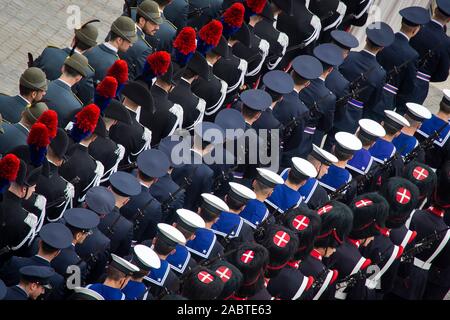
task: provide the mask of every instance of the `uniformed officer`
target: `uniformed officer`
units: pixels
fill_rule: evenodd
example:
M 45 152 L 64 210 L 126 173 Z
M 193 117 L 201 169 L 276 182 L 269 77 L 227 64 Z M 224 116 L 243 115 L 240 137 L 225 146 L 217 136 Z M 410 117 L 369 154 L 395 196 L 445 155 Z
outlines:
M 81 284 L 86 280 L 86 263 L 77 255 L 75 247 L 78 245 L 83 243 L 87 237 L 89 237 L 93 229 L 97 227 L 100 221 L 100 219 L 96 213 L 87 209 L 79 208 L 73 208 L 75 209 L 70 209 L 64 212 L 63 220 L 73 235 L 72 245 L 67 248 L 61 250 L 58 256 L 54 259 L 53 259 L 51 264 L 55 271 L 62 275 L 67 279 L 72 273 L 69 267 L 77 266 L 80 268 Z
M 184 281 L 182 291 L 182 295 L 190 300 L 215 300 L 219 297 L 222 292 L 224 285 L 220 277 L 211 270 L 205 267 L 199 267 L 193 272 L 188 275 Z
M 404 157 L 414 150 L 418 145 L 418 140 L 414 136 L 417 130 L 424 121 L 430 119 L 432 115 L 430 111 L 424 106 L 413 103 L 406 103 L 406 112 L 404 115 L 405 119 L 409 122 L 410 126 L 403 128 L 399 136 L 396 137 L 392 142 L 397 150 L 402 150 L 400 154 Z M 424 161 L 424 157 L 423 150 L 419 150 L 423 152 L 416 157 L 420 162 Z
M 334 283 L 338 276 L 338 271 L 334 269 L 331 270 L 324 265 L 323 259 L 329 257 L 335 253 L 336 249 L 340 246 L 351 231 L 353 216 L 351 209 L 341 202 L 333 201 L 322 207 L 317 211 L 321 218 L 321 229 L 314 244 L 314 248 L 310 253 L 300 264 L 299 270 L 306 276 L 313 276 L 317 285 L 313 285 L 308 294 L 307 300 L 331 299 L 334 297 L 335 285 Z
M 189 13 L 193 13 L 188 15 L 188 19 L 187 24 L 197 29 L 201 28 L 205 24 L 212 19 L 218 18 L 222 6 L 223 10 L 228 7 L 226 1 L 210 0 L 193 0 L 189 2 Z
M 302 203 L 303 199 L 302 195 L 298 191 L 302 186 L 306 184 L 309 179 L 317 177 L 318 172 L 317 171 L 313 164 L 306 160 L 298 157 L 291 158 L 292 164 L 284 184 L 276 186 L 270 197 L 264 202 L 269 205 L 271 209 L 276 215 L 283 214 L 291 208 L 296 207 Z
M 206 102 L 204 99 L 200 98 L 194 94 L 191 88 L 193 82 L 199 78 L 207 81 L 209 76 L 209 68 L 206 60 L 200 53 L 195 52 L 182 73 L 180 79 L 174 89 L 169 93 L 169 99 L 183 108 L 183 129 L 192 130 L 196 125 L 202 121 L 205 113 L 206 106 Z
M 179 209 L 176 211 L 177 217 L 173 226 L 177 228 L 185 237 L 187 241 L 195 239 L 195 235 L 198 229 L 206 228 L 205 222 L 201 216 L 196 213 L 189 210 L 183 209 Z M 180 276 L 193 270 L 196 268 L 197 264 L 187 247 L 181 244 L 177 244 L 175 249 L 176 251 L 168 256 L 166 260 L 170 264 L 170 268 L 174 271 Z
M 351 82 L 350 88 L 357 89 L 358 92 L 349 101 L 349 106 L 353 106 L 357 110 L 363 108 L 363 117 L 379 121 L 383 118 L 382 110 L 376 110 L 375 108 L 386 81 L 386 72 L 376 59 L 377 54 L 385 47 L 390 46 L 394 40 L 394 34 L 391 27 L 385 23 L 377 21 L 373 23 L 366 28 L 366 44 L 363 50 L 350 52 L 348 56 L 339 68 L 344 77 Z M 353 129 L 356 130 L 356 123 Z
M 60 219 L 67 208 L 71 208 L 73 204 L 74 192 L 74 185 L 78 181 L 73 181 L 73 183 L 68 182 L 60 176 L 58 169 L 63 164 L 69 143 L 69 139 L 64 129 L 58 128 L 56 137 L 51 142 L 48 148 L 46 156 L 49 170 L 47 175 L 40 175 L 36 187 L 36 192 L 42 195 L 47 199 L 46 210 L 46 220 L 50 222 L 54 222 Z
M 322 64 L 324 70 L 322 74 L 318 79 L 312 80 L 310 85 L 305 89 L 300 92 L 299 97 L 308 107 L 312 113 L 307 124 L 314 132 L 312 141 L 303 140 L 301 149 L 308 153 L 311 151 L 311 143 L 320 144 L 324 135 L 328 133 L 333 128 L 335 110 L 336 96 L 325 86 L 325 82 L 329 74 L 343 62 L 342 51 L 337 45 L 331 44 L 323 44 L 318 46 L 314 50 L 314 55 Z
M 397 155 L 403 151 L 401 150 L 397 150 L 392 142 L 394 138 L 398 136 L 403 127 L 409 127 L 409 123 L 404 117 L 393 111 L 389 110 L 385 110 L 385 119 L 382 123 L 383 127 L 387 134 L 383 137 L 378 139 L 375 143 L 369 150 L 375 162 L 382 164 L 389 160 L 397 154 Z M 394 161 L 393 165 L 389 171 L 389 172 L 382 173 L 386 176 L 399 175 L 403 165 L 403 162 L 400 158 Z
M 266 92 L 260 89 L 250 89 L 241 93 L 240 96 L 241 112 L 246 124 L 246 131 L 244 136 L 243 136 L 237 141 L 238 145 L 244 145 L 244 154 L 237 153 L 238 163 L 241 164 L 236 170 L 236 177 L 243 179 L 248 182 L 252 180 L 256 175 L 256 168 L 262 161 L 261 154 L 267 155 L 268 154 L 266 149 L 268 144 L 267 140 L 259 136 L 257 131 L 253 127 L 254 123 L 260 118 L 261 114 L 271 106 L 273 101 L 270 95 Z M 276 166 L 276 163 L 264 163 L 269 166 L 269 165 Z M 269 159 L 276 162 L 277 159 Z
M 360 140 L 362 144 L 362 148 L 354 153 L 353 157 L 347 163 L 346 167 L 350 172 L 354 178 L 357 176 L 367 174 L 372 168 L 373 163 L 373 159 L 371 154 L 369 150 L 374 144 L 377 140 L 385 136 L 386 132 L 384 128 L 378 123 L 372 120 L 368 119 L 360 119 L 359 122 L 359 129 L 356 134 L 356 137 Z
M 339 300 L 370 300 L 374 299 L 374 291 L 365 286 L 365 280 L 367 276 L 367 268 L 371 265 L 372 261 L 368 258 L 363 257 L 360 252 L 360 248 L 366 247 L 373 241 L 374 237 L 380 234 L 380 228 L 384 228 L 386 219 L 389 212 L 389 204 L 382 196 L 377 193 L 366 193 L 357 197 L 351 202 L 350 207 L 353 212 L 353 226 L 349 235 L 330 258 L 330 263 L 336 267 L 339 273 L 337 289 L 334 297 Z M 349 282 L 349 276 L 354 276 L 353 280 Z M 359 272 L 362 277 L 357 277 Z
M 87 77 L 89 65 L 86 57 L 77 53 L 75 53 L 66 59 L 62 68 L 62 73 L 60 77 L 50 83 L 45 99 L 50 109 L 56 111 L 58 114 L 58 125 L 63 128 L 73 119 L 70 118 L 74 111 L 82 107 L 83 104 L 73 92 L 72 87 L 81 81 L 83 77 Z
M 155 50 L 146 40 L 146 36 L 154 36 L 163 22 L 158 5 L 155 1 L 147 0 L 139 4 L 136 15 L 137 40 L 128 51 L 119 53 L 119 56 L 127 62 L 129 70 L 129 79 L 132 80 L 136 79 L 141 74 L 144 67 L 147 56 Z
M 114 125 L 109 128 L 109 135 L 110 139 L 125 147 L 125 154 L 121 164 L 130 164 L 136 161 L 138 155 L 145 150 L 150 149 L 152 135 L 150 130 L 139 123 L 139 119 L 141 110 L 143 108 L 152 112 L 154 108 L 154 102 L 149 90 L 138 82 L 128 82 L 124 87 L 121 93 L 123 98 L 122 104 L 125 106 L 131 118 L 131 124 L 121 121 L 119 121 Z
M 224 286 L 221 293 L 217 299 L 220 300 L 229 300 L 236 292 L 241 286 L 243 281 L 243 275 L 239 269 L 235 266 L 229 262 L 224 260 L 218 260 L 214 264 L 210 266 L 210 269 L 214 271 L 217 276 L 224 282 Z
M 306 128 L 306 124 L 310 116 L 310 112 L 307 106 L 299 99 L 299 93 L 309 86 L 310 81 L 317 79 L 323 72 L 323 68 L 319 60 L 312 56 L 304 55 L 295 58 L 292 62 L 292 67 L 291 76 L 294 81 L 294 90 L 288 94 L 284 95 L 282 100 L 275 106 L 273 114 L 284 126 L 283 148 L 283 155 L 281 163 L 281 167 L 289 167 L 292 156 L 297 155 L 305 157 L 308 153 L 306 150 L 302 153 L 299 149 L 304 138 L 309 141 L 314 133 L 311 128 Z
M 43 113 L 49 109 L 46 104 L 42 102 L 38 102 L 33 104 L 26 106 L 22 112 L 19 122 L 12 124 L 4 123 L 2 126 L 3 132 L 0 136 L 0 153 L 5 154 L 16 147 L 27 144 L 27 138 L 30 130 L 32 126 Z
M 326 4 L 318 0 L 313 0 L 309 2 L 308 1 L 306 6 L 310 11 L 320 17 L 322 27 L 321 38 L 322 41 L 329 41 L 330 34 L 332 30 L 337 29 L 342 22 L 346 13 L 347 9 L 346 5 L 343 1 L 337 0 L 328 1 Z
M 160 24 L 159 28 L 154 35 L 147 35 L 146 37 L 148 41 L 152 46 L 158 50 L 164 50 L 170 52 L 172 51 L 172 42 L 177 34 L 177 29 L 173 23 L 170 20 L 166 19 L 164 12 L 166 7 L 173 1 L 171 0 L 154 0 L 158 5 L 159 12 L 162 19 L 162 23 Z
M 246 242 L 239 246 L 238 250 L 229 257 L 229 261 L 240 270 L 243 275 L 243 283 L 234 295 L 230 297 L 230 300 L 271 300 L 271 296 L 265 286 L 264 274 L 263 272 L 266 268 L 269 261 L 269 252 L 265 247 L 254 242 Z
M 43 223 L 43 215 L 38 216 L 28 211 L 24 207 L 24 202 L 30 198 L 34 192 L 37 181 L 41 173 L 42 167 L 35 167 L 27 163 L 28 159 L 19 153 L 20 149 L 16 154 L 10 154 L 2 158 L 3 171 L 2 174 L 2 201 L 0 205 L 0 209 L 2 214 L 2 228 L 0 242 L 2 256 L 0 258 L 4 261 L 13 254 L 25 254 L 28 247 L 35 237 L 37 231 Z M 25 150 L 29 148 L 24 146 Z
M 444 95 L 439 105 L 439 110 L 437 114 L 432 116 L 429 120 L 424 121 L 418 130 L 415 136 L 420 142 L 434 134 L 439 130 L 443 128 L 439 135 L 435 140 L 432 147 L 426 152 L 425 163 L 436 169 L 442 166 L 446 158 L 449 159 L 450 141 L 450 127 L 448 120 L 450 117 L 450 90 L 443 90 Z
M 136 23 L 130 17 L 121 16 L 114 21 L 111 26 L 108 41 L 92 48 L 85 53 L 85 55 L 89 61 L 89 63 L 95 71 L 94 80 L 94 85 L 97 85 L 100 81 L 104 79 L 107 74 L 109 67 L 113 65 L 115 61 L 119 59 L 118 52 L 126 52 L 138 40 Z
M 137 196 L 141 191 L 141 187 L 137 179 L 133 175 L 119 171 L 112 175 L 109 180 L 110 184 L 109 190 L 113 193 L 115 200 L 115 208 L 108 214 L 100 219 L 99 230 L 111 240 L 110 248 L 112 253 L 122 256 L 128 255 L 130 251 L 133 238 L 133 223 L 121 215 L 120 209 L 128 203 L 131 197 Z
M 6 297 L 5 295 L 4 300 L 10 301 L 31 300 L 37 300 L 41 295 L 45 294 L 45 290 L 51 290 L 50 279 L 55 275 L 55 271 L 51 268 L 46 266 L 25 266 L 19 269 L 20 275 L 20 280 L 18 284 L 14 286 L 7 288 Z
M 25 107 L 41 100 L 46 93 L 48 87 L 46 77 L 42 70 L 38 68 L 33 67 L 24 71 L 19 80 L 19 95 L 12 97 L 5 95 L 0 95 L 0 112 L 2 115 L 3 119 L 10 123 L 16 123 L 20 121 L 21 115 Z
M 177 29 L 177 30 L 181 30 L 182 28 L 186 27 L 189 13 L 189 2 L 186 0 L 172 0 L 164 9 L 164 14 L 165 18 L 171 22 Z
M 338 132 L 343 131 L 353 133 L 356 129 L 353 123 L 361 118 L 362 114 L 362 108 L 355 107 L 354 101 L 348 103 L 350 88 L 349 89 L 350 81 L 345 78 L 339 70 L 338 68 L 334 68 L 332 72 L 327 76 L 325 83 L 326 87 L 336 95 L 337 102 L 333 127 L 327 136 L 324 147 L 326 150 L 330 151 L 335 142 L 334 139 L 334 135 Z M 358 47 L 359 43 L 357 39 L 351 34 L 347 32 L 339 30 L 335 30 L 331 32 L 331 36 L 334 43 L 342 49 L 342 53 L 344 60 L 348 57 L 351 49 Z
M 280 145 L 275 154 L 270 153 L 270 155 L 275 156 L 280 155 L 283 148 L 283 136 L 282 125 L 279 120 L 275 117 L 273 112 L 275 107 L 279 106 L 285 95 L 289 95 L 294 89 L 294 81 L 290 75 L 280 70 L 274 70 L 265 74 L 263 78 L 263 83 L 265 87 L 265 91 L 270 94 L 273 102 L 269 108 L 262 112 L 260 118 L 252 125 L 256 130 L 261 129 L 268 130 L 267 136 L 268 144 L 268 150 L 272 151 L 271 148 L 272 136 L 271 138 L 272 129 L 275 133 L 275 137 Z
M 0 272 L 1 276 L 7 285 L 11 286 L 19 283 L 20 279 L 20 275 L 19 271 L 21 267 L 28 266 L 40 266 L 51 267 L 51 261 L 57 257 L 61 250 L 71 246 L 72 234 L 68 228 L 64 224 L 58 223 L 51 223 L 43 226 L 39 233 L 38 250 L 35 255 L 26 258 L 14 256 L 4 265 Z M 61 300 L 64 296 L 65 285 L 63 276 L 55 272 L 51 277 L 49 281 L 52 287 L 52 291 L 48 298 L 52 300 Z
M 396 33 L 394 42 L 377 55 L 377 61 L 390 73 L 382 94 L 376 107 L 379 113 L 382 110 L 395 108 L 398 113 L 403 114 L 406 110 L 405 103 L 409 102 L 407 98 L 410 94 L 410 92 L 415 90 L 417 80 L 417 63 L 419 55 L 411 46 L 409 42 L 419 31 L 422 25 L 427 24 L 430 20 L 430 15 L 427 9 L 419 7 L 410 7 L 402 9 L 399 13 L 402 17 L 402 25 L 400 31 Z
M 227 204 L 219 198 L 211 194 L 203 193 L 201 196 L 203 200 L 201 205 L 198 211 L 200 216 L 202 217 L 205 223 L 205 228 L 198 228 L 195 234 L 195 238 L 187 242 L 186 245 L 187 249 L 194 255 L 194 259 L 198 262 L 208 259 L 215 258 L 222 255 L 224 251 L 223 247 L 219 242 L 216 235 L 212 230 L 212 226 L 218 221 L 222 212 L 229 212 L 230 210 Z
M 186 239 L 182 233 L 174 227 L 168 224 L 160 223 L 158 226 L 158 234 L 153 240 L 153 244 L 152 248 L 158 256 L 161 262 L 161 265 L 159 269 L 153 268 L 150 272 L 144 279 L 149 289 L 147 294 L 144 295 L 143 300 L 150 299 L 150 293 L 157 301 L 164 295 L 179 292 L 180 282 L 176 274 L 171 270 L 169 262 L 165 259 L 176 250 L 177 244 L 186 245 Z
M 307 204 L 310 208 L 315 209 L 321 206 L 329 200 L 329 198 L 326 190 L 320 185 L 318 180 L 324 176 L 327 173 L 330 166 L 337 163 L 338 159 L 330 153 L 320 148 L 313 144 L 313 148 L 312 152 L 308 155 L 307 160 L 314 165 L 318 173 L 316 178 L 311 178 L 298 190 L 303 198 L 303 202 Z M 287 177 L 287 169 L 281 174 L 285 180 Z
M 112 259 L 106 270 L 106 278 L 103 283 L 96 283 L 88 285 L 87 288 L 97 292 L 106 300 L 125 300 L 125 294 L 121 291 L 127 284 L 131 278 L 134 273 L 139 272 L 139 268 L 135 265 L 120 257 L 114 254 L 111 254 Z
M 99 185 L 101 177 L 103 176 L 104 168 L 101 162 L 94 159 L 88 152 L 89 145 L 97 138 L 94 132 L 97 126 L 100 115 L 100 110 L 96 105 L 92 104 L 83 108 L 76 116 L 76 120 L 68 134 L 75 143 L 70 146 L 67 152 L 67 156 L 68 160 L 59 168 L 59 172 L 64 179 L 71 181 L 78 177 L 79 181 L 75 186 L 75 203 L 80 203 L 84 201 L 85 194 L 90 187 Z
M 182 151 L 181 158 L 171 160 L 183 165 L 174 169 L 172 175 L 173 181 L 180 186 L 183 184 L 189 186 L 186 193 L 183 208 L 196 211 L 199 206 L 201 201 L 201 194 L 211 192 L 213 185 L 213 180 L 214 172 L 208 165 L 204 163 L 204 158 L 211 154 L 211 150 L 218 144 L 222 144 L 224 137 L 224 133 L 221 127 L 209 122 L 202 122 L 195 126 L 194 131 L 193 143 L 189 139 L 183 140 L 182 144 L 186 144 Z M 191 148 L 189 149 L 189 143 L 191 143 Z
M 347 7 L 345 15 L 342 22 L 338 27 L 339 29 L 347 31 L 352 27 L 350 26 L 360 27 L 364 26 L 367 21 L 370 8 L 371 9 L 373 2 L 372 0 L 341 0 Z
M 327 173 L 319 179 L 319 183 L 329 192 L 333 192 L 339 189 L 339 188 L 352 180 L 352 176 L 346 168 L 348 162 L 356 152 L 362 149 L 362 144 L 360 140 L 352 134 L 345 132 L 338 132 L 335 136 L 336 143 L 334 147 L 334 154 L 338 160 L 338 162 L 330 166 Z M 349 192 L 350 197 L 355 195 Z
M 160 203 L 150 193 L 149 188 L 161 177 L 167 174 L 170 166 L 170 162 L 164 152 L 155 149 L 153 150 L 147 150 L 140 154 L 137 160 L 137 178 L 141 186 L 139 194 L 131 197 L 129 202 L 120 209 L 121 214 L 134 224 L 134 233 L 133 240 L 140 242 L 147 240 L 153 239 L 157 232 L 157 224 L 163 222 L 161 207 Z
M 253 180 L 252 187 L 256 195 L 256 199 L 248 201 L 247 205 L 245 207 L 241 212 L 240 215 L 248 225 L 255 229 L 265 220 L 268 218 L 270 213 L 266 206 L 264 202 L 272 193 L 275 187 L 284 183 L 283 179 L 277 174 L 269 170 L 262 168 L 257 168 L 257 177 Z
M 127 284 L 121 291 L 125 294 L 126 300 L 140 300 L 147 291 L 147 286 L 143 282 L 145 276 L 147 276 L 152 269 L 159 269 L 161 266 L 161 262 L 157 254 L 150 248 L 144 245 L 137 245 L 133 247 L 133 252 L 131 262 L 136 265 L 139 269 L 139 271 L 132 274 L 130 279 Z
M 415 184 L 419 189 L 420 193 L 419 198 L 419 204 L 418 209 L 426 208 L 430 201 L 432 200 L 432 196 L 435 190 L 437 181 L 437 176 L 435 172 L 428 166 L 415 160 L 413 160 L 406 165 L 403 173 L 403 177 L 409 180 Z
M 211 50 L 204 54 L 209 67 L 209 74 L 207 80 L 199 79 L 196 80 L 191 84 L 192 92 L 206 101 L 205 121 L 210 121 L 214 119 L 216 114 L 220 111 L 223 106 L 226 96 L 228 88 L 228 85 L 225 80 L 221 79 L 214 74 L 214 65 L 221 59 L 226 59 L 230 53 L 229 47 L 224 37 L 221 37 L 217 45 L 211 49 Z M 199 32 L 199 37 L 202 33 L 202 30 L 210 28 L 210 24 L 215 22 L 219 23 L 214 19 L 211 23 L 203 27 Z
M 419 32 L 410 40 L 410 46 L 416 50 L 420 57 L 419 62 L 415 89 L 406 96 L 405 100 L 422 104 L 428 95 L 430 82 L 442 82 L 447 80 L 449 73 L 450 61 L 448 53 L 450 42 L 446 32 L 446 27 L 450 20 L 450 4 L 444 0 L 437 0 L 435 9 L 431 21 L 427 24 L 423 25 Z
M 214 233 L 222 237 L 224 248 L 228 245 L 227 241 L 234 240 L 239 243 L 253 240 L 253 231 L 248 224 L 244 223 L 243 218 L 239 215 L 250 200 L 256 200 L 256 194 L 250 189 L 244 186 L 234 182 L 229 182 L 230 190 L 225 197 L 225 202 L 229 208 L 229 212 L 222 212 L 220 215 L 219 220 L 213 224 L 211 228 Z
M 90 236 L 86 238 L 84 242 L 77 245 L 75 249 L 77 253 L 87 265 L 87 270 L 86 283 L 93 283 L 97 281 L 104 272 L 110 256 L 110 244 L 111 240 L 102 233 L 97 226 L 91 230 Z M 83 206 L 90 210 L 95 212 L 100 218 L 102 218 L 114 210 L 115 202 L 115 198 L 111 191 L 104 187 L 98 186 L 90 189 L 87 191 L 85 202 Z

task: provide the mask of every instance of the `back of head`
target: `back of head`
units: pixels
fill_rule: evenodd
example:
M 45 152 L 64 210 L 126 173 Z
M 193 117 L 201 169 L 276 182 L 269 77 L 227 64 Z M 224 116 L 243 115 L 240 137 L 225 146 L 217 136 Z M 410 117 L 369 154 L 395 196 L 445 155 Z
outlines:
M 429 198 L 435 190 L 437 181 L 437 177 L 435 172 L 428 166 L 424 164 L 420 163 L 416 161 L 412 161 L 405 166 L 403 174 L 403 177 L 407 179 L 417 186 L 420 192 L 419 201 L 423 201 L 425 198 Z
M 332 201 L 328 204 L 327 204 L 318 210 L 318 213 L 321 217 L 321 229 L 319 234 L 316 238 L 314 246 L 317 247 L 325 248 L 329 247 L 336 248 L 341 244 L 351 231 L 353 220 L 353 214 L 350 208 L 346 205 L 337 201 Z
M 223 290 L 224 284 L 220 278 L 211 270 L 204 267 L 200 267 L 196 268 L 187 275 L 185 280 L 183 284 L 182 295 L 190 300 L 213 300 L 217 299 Z

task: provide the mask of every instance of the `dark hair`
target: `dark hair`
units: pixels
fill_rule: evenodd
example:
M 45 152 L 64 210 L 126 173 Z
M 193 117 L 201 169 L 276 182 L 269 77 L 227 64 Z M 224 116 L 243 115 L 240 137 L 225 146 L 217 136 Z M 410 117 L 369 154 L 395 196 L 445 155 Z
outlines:
M 84 231 L 84 230 L 68 225 L 66 225 L 67 227 L 71 232 L 73 236 L 74 237 L 75 237 L 77 233 L 83 233 Z
M 292 71 L 291 75 L 295 85 L 300 86 L 304 86 L 309 80 L 302 78 L 299 74 L 294 71 Z
M 106 278 L 116 281 L 120 281 L 122 279 L 126 277 L 126 274 L 114 267 L 110 265 L 107 267 L 106 274 Z
M 385 130 L 387 135 L 392 136 L 396 134 L 396 133 L 400 131 L 400 130 L 396 128 L 385 122 L 384 121 L 384 125 L 383 126 Z
M 188 230 L 181 225 L 179 224 L 177 224 L 176 229 L 178 229 L 183 235 L 186 239 L 190 238 L 194 233 L 194 232 Z
M 165 6 L 169 4 L 172 0 L 154 0 L 157 4 L 161 6 Z
M 296 175 L 293 171 L 293 169 L 290 169 L 288 175 L 288 180 L 294 184 L 298 185 L 299 184 L 301 183 L 306 180 Z
M 76 48 L 77 48 L 81 51 L 85 51 L 91 48 L 92 46 L 89 45 L 85 43 L 82 40 L 78 39 L 75 35 L 75 40 Z
M 204 220 L 207 223 L 214 221 L 217 217 L 217 215 L 208 210 L 204 209 L 206 208 L 201 207 L 200 211 L 200 215 Z
M 377 50 L 383 48 L 379 46 L 374 43 L 368 38 L 367 39 L 367 43 L 368 49 L 373 50 Z
M 244 104 L 243 103 L 242 109 L 242 113 L 244 117 L 248 118 L 252 118 L 256 116 L 260 111 L 254 110 L 248 107 Z
M 258 180 L 256 178 L 255 183 L 254 191 L 257 193 L 262 192 L 266 192 L 274 188 L 267 186 Z
M 170 254 L 171 251 L 174 250 L 175 247 L 171 246 L 164 241 L 159 238 L 156 238 L 156 241 L 154 247 L 154 251 L 159 254 L 162 255 L 166 255 Z
M 234 210 L 237 211 L 239 210 L 244 206 L 246 205 L 239 201 L 238 201 L 227 195 L 226 198 L 226 203 L 231 210 Z
M 283 95 L 272 90 L 268 88 L 265 88 L 265 90 L 271 97 L 273 102 L 275 102 L 282 98 Z
M 120 38 L 125 40 L 123 37 L 117 34 L 112 31 L 110 31 L 110 41 L 114 41 L 116 39 Z
M 182 76 L 187 79 L 190 79 L 196 76 L 198 74 L 189 68 L 185 68 L 187 69 L 184 71 Z
M 141 18 L 142 18 L 147 21 L 147 19 L 141 15 L 141 14 L 137 12 L 136 15 L 135 22 L 138 23 L 139 23 Z
M 55 248 L 47 244 L 43 241 L 41 239 L 41 247 L 42 251 L 46 254 L 53 254 L 58 251 L 60 250 Z
M 142 171 L 138 170 L 138 175 L 140 179 L 147 183 L 150 183 L 154 181 L 156 179 L 153 177 L 151 177 L 143 173 Z
M 352 158 L 352 155 L 347 154 L 343 152 L 340 148 L 335 147 L 334 152 L 334 154 L 339 161 L 346 161 Z
M 370 138 L 367 138 L 364 134 L 360 134 L 362 133 L 360 132 L 359 131 L 357 136 L 361 142 L 363 147 L 367 147 L 371 146 L 374 141 L 369 139 Z
M 443 101 L 441 101 L 439 105 L 439 109 L 440 111 L 445 113 L 448 114 L 450 113 L 450 105 L 446 103 Z
M 64 65 L 64 73 L 65 73 L 71 77 L 74 77 L 81 76 L 81 74 L 73 68 L 67 65 Z
M 33 89 L 20 85 L 19 86 L 19 92 L 21 96 L 25 96 L 29 95 L 33 92 L 37 91 L 41 91 L 37 89 Z

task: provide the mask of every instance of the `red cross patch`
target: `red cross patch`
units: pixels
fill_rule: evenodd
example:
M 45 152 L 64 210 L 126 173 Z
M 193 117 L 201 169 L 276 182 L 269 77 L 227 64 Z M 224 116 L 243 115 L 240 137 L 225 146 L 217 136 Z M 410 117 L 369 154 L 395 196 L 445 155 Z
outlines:
M 327 205 L 323 207 L 318 210 L 318 214 L 321 215 L 323 214 L 331 211 L 333 207 L 331 205 Z
M 297 215 L 295 219 L 292 222 L 292 224 L 295 229 L 300 231 L 306 229 L 309 225 L 310 219 L 307 217 L 303 215 Z
M 209 273 L 205 271 L 203 271 L 198 274 L 198 279 L 203 283 L 207 284 L 211 283 L 214 279 L 212 275 Z
M 232 275 L 232 271 L 228 268 L 224 266 L 220 266 L 215 272 L 217 276 L 219 276 L 223 283 L 229 282 L 227 281 L 230 280 Z
M 245 251 L 243 255 L 242 255 L 240 259 L 241 259 L 242 262 L 246 264 L 252 261 L 254 257 L 254 251 L 250 250 L 246 250 L 248 251 Z
M 371 200 L 367 199 L 363 199 L 355 203 L 355 205 L 357 208 L 366 207 L 371 205 L 374 203 Z
M 290 236 L 285 232 L 281 231 L 278 231 L 273 238 L 273 242 L 274 242 L 276 246 L 283 248 L 288 244 L 290 240 Z
M 424 168 L 418 166 L 416 167 L 415 167 L 413 171 L 413 175 L 415 179 L 420 181 L 425 180 L 429 175 L 429 171 Z
M 398 189 L 397 188 L 396 197 L 396 201 L 401 204 L 407 204 L 411 199 L 411 192 L 407 189 L 402 187 Z

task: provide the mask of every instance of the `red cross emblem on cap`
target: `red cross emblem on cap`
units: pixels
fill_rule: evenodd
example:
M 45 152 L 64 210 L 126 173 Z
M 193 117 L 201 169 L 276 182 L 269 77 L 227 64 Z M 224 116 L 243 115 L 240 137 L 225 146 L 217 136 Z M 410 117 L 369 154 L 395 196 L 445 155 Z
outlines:
M 213 277 L 210 273 L 203 271 L 198 274 L 198 279 L 203 283 L 208 284 L 212 282 L 214 278 Z
M 318 210 L 318 214 L 321 215 L 323 214 L 331 211 L 333 207 L 331 205 L 327 205 L 323 207 Z
M 281 231 L 278 231 L 273 238 L 273 242 L 279 247 L 283 248 L 288 244 L 290 240 L 290 236 L 285 232 Z
M 414 170 L 413 173 L 414 178 L 420 181 L 424 180 L 428 177 L 429 173 L 427 169 L 417 166 Z
M 217 276 L 219 276 L 222 281 L 222 282 L 226 283 L 227 281 L 231 279 L 232 273 L 232 271 L 228 268 L 224 266 L 220 266 L 215 272 Z
M 248 251 L 245 251 L 243 255 L 242 255 L 240 259 L 241 259 L 242 262 L 246 264 L 252 261 L 254 257 L 254 251 L 250 250 L 246 250 Z
M 367 199 L 363 199 L 355 203 L 355 205 L 357 208 L 366 207 L 371 205 L 374 203 L 371 200 Z
M 409 190 L 405 188 L 401 187 L 403 188 L 399 188 L 396 193 L 396 201 L 400 203 L 400 204 L 404 204 L 408 203 L 411 199 L 411 194 Z
M 295 229 L 300 231 L 306 229 L 309 225 L 310 219 L 307 217 L 303 215 L 299 215 L 293 220 L 292 224 Z

